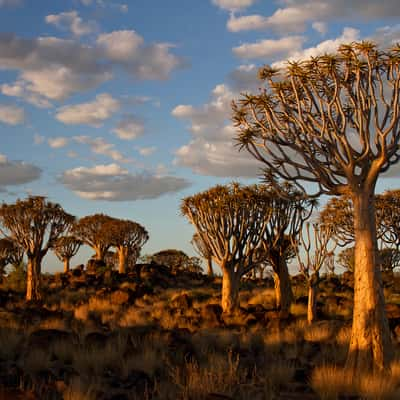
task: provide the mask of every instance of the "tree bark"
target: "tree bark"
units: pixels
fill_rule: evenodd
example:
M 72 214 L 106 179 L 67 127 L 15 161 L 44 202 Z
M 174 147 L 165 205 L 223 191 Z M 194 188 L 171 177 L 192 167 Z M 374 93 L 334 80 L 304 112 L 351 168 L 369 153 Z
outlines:
M 121 274 L 125 274 L 126 272 L 127 255 L 128 251 L 127 247 L 123 246 L 118 248 L 119 266 L 119 273 Z
M 274 271 L 273 275 L 275 288 L 276 302 L 276 306 L 278 310 L 289 313 L 291 304 L 293 300 L 293 295 L 291 283 L 287 265 L 285 261 L 280 257 L 276 257 L 274 262 L 272 266 Z
M 349 351 L 346 366 L 352 374 L 361 373 L 366 370 L 377 372 L 387 371 L 392 357 L 390 333 L 384 306 L 384 300 L 381 274 L 377 262 L 377 254 L 374 195 L 373 190 L 368 191 L 364 190 L 353 195 L 355 242 L 354 293 L 353 323 Z
M 70 269 L 70 258 L 64 258 L 64 273 L 68 273 Z
M 212 260 L 213 259 L 209 258 L 207 260 L 207 275 L 211 277 L 215 276 L 214 275 L 213 269 Z
M 223 274 L 222 285 L 222 300 L 221 305 L 224 313 L 231 314 L 238 308 L 239 304 L 239 283 L 240 279 L 231 269 L 226 268 L 222 269 Z
M 94 248 L 95 252 L 95 259 L 99 261 L 104 261 L 105 251 L 100 247 L 96 247 Z
M 307 320 L 308 324 L 312 324 L 316 319 L 316 298 L 318 289 L 318 285 L 317 284 L 313 282 L 309 282 L 308 291 L 308 301 L 307 316 Z
M 27 282 L 26 301 L 40 301 L 42 297 L 41 292 L 41 264 L 42 256 L 34 256 L 28 257 L 27 270 Z

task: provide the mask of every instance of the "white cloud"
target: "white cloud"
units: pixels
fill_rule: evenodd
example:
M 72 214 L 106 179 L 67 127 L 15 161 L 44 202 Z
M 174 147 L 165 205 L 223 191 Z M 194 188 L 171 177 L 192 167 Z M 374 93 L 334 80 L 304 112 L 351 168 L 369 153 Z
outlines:
M 98 29 L 97 23 L 95 21 L 91 21 L 83 22 L 82 18 L 79 16 L 78 12 L 74 10 L 75 11 L 63 12 L 56 14 L 51 14 L 46 16 L 45 20 L 48 24 L 52 24 L 61 29 L 71 31 L 74 35 L 78 36 L 87 35 L 93 32 Z
M 191 168 L 195 173 L 203 175 L 233 177 L 256 177 L 259 171 L 259 164 L 245 151 L 239 153 L 234 144 L 235 131 L 230 122 L 231 102 L 233 98 L 238 97 L 238 93 L 233 92 L 225 85 L 217 85 L 213 91 L 211 102 L 197 108 L 189 105 L 178 105 L 171 113 L 177 118 L 190 121 L 190 128 L 193 138 L 188 144 L 180 147 L 176 152 L 175 165 Z
M 0 103 L 0 122 L 10 125 L 15 125 L 22 124 L 25 120 L 25 114 L 23 109 L 16 106 L 10 105 L 1 105 Z
M 328 29 L 327 24 L 323 22 L 319 22 L 317 21 L 312 23 L 312 28 L 316 31 L 320 33 L 321 35 L 325 35 L 327 33 Z
M 122 153 L 115 149 L 115 145 L 111 143 L 107 143 L 104 139 L 100 137 L 92 138 L 91 137 L 82 135 L 83 136 L 75 136 L 72 138 L 76 143 L 88 145 L 91 151 L 95 154 L 103 155 L 109 157 L 115 161 L 122 162 L 131 162 L 133 159 L 128 159 L 123 156 Z
M 55 138 L 50 138 L 48 139 L 48 143 L 51 148 L 62 148 L 68 145 L 69 141 L 68 138 L 64 137 L 53 137 Z
M 284 37 L 276 40 L 270 39 L 262 40 L 256 43 L 245 43 L 240 46 L 233 48 L 233 52 L 237 57 L 247 59 L 258 59 L 256 58 L 266 59 L 272 57 L 283 57 L 295 51 L 300 50 L 305 39 L 301 36 L 291 36 L 289 37 Z
M 182 60 L 168 51 L 174 46 L 167 43 L 156 43 L 146 46 L 142 37 L 133 30 L 121 30 L 99 35 L 97 40 L 97 44 L 107 58 L 126 70 L 129 73 L 141 79 L 167 79 L 171 71 L 179 67 L 184 66 Z
M 137 138 L 144 133 L 144 125 L 143 121 L 132 116 L 129 116 L 120 121 L 117 126 L 113 131 L 120 139 L 127 140 L 132 140 Z
M 99 127 L 120 108 L 120 102 L 107 93 L 96 95 L 95 101 L 68 106 L 61 107 L 56 114 L 56 119 L 68 125 L 85 124 L 96 127 Z
M 170 176 L 157 176 L 149 174 L 133 174 L 122 168 L 116 164 L 109 164 L 107 165 L 98 165 L 92 168 L 84 167 L 80 167 L 65 171 L 59 180 L 68 188 L 84 199 L 95 200 L 120 201 L 132 201 L 136 200 L 157 198 L 164 194 L 177 192 L 189 186 L 189 182 L 182 178 Z
M 29 91 L 27 88 L 27 84 L 26 81 L 19 80 L 12 84 L 4 84 L 0 85 L 0 90 L 2 94 L 7 96 L 23 98 L 27 102 L 36 106 L 40 108 L 47 108 L 51 107 L 51 103 L 47 99 L 40 95 Z
M 238 10 L 247 8 L 254 4 L 257 0 L 212 0 L 212 3 L 222 9 L 233 11 L 234 10 Z
M 121 54 L 109 48 L 116 43 L 111 39 L 119 37 L 119 33 L 113 32 L 99 36 L 99 41 L 93 45 L 83 44 L 73 40 L 69 40 L 52 37 L 42 37 L 31 39 L 24 39 L 8 33 L 0 33 L 0 65 L 2 70 L 18 71 L 17 82 L 2 87 L 2 91 L 9 95 L 20 97 L 34 104 L 40 104 L 40 100 L 64 100 L 73 94 L 92 89 L 113 78 L 113 73 L 116 68 L 122 68 L 136 79 L 167 79 L 173 70 L 183 65 L 182 60 L 170 52 L 171 45 L 164 43 L 155 43 L 148 46 L 140 36 L 141 46 L 124 58 Z M 122 47 L 126 49 L 132 39 L 132 35 L 127 34 Z M 49 106 L 43 102 L 41 106 Z
M 151 155 L 158 149 L 154 146 L 149 146 L 151 147 L 146 147 L 138 148 L 139 154 L 146 157 Z
M 31 182 L 35 180 L 40 178 L 42 171 L 39 167 L 22 161 L 11 161 L 4 155 L 0 154 L 0 190 L 4 191 L 7 186 L 19 185 Z

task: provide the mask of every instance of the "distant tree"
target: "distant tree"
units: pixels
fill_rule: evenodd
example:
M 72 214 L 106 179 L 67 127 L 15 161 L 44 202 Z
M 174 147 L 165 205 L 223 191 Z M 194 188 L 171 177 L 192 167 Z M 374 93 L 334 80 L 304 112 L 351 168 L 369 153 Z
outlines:
M 110 228 L 115 219 L 104 214 L 94 214 L 82 218 L 75 224 L 71 233 L 85 244 L 91 247 L 95 252 L 95 259 L 104 262 L 104 258 L 105 254 L 112 245 L 112 232 Z
M 9 264 L 15 266 L 21 264 L 23 258 L 24 252 L 22 248 L 16 244 L 17 243 L 9 238 L 4 237 L 0 239 L 0 279 L 5 273 L 5 267 Z
M 329 256 L 334 253 L 336 245 L 332 240 L 332 233 L 330 227 L 314 224 L 307 223 L 304 231 L 301 232 L 298 240 L 294 239 L 293 244 L 299 265 L 300 270 L 306 280 L 308 288 L 308 301 L 307 320 L 309 324 L 313 323 L 316 318 L 316 300 L 318 292 L 318 287 L 321 280 L 320 272 L 326 261 Z
M 256 266 L 253 257 L 259 247 L 264 236 L 265 230 L 271 214 L 271 193 L 263 186 L 242 186 L 236 183 L 224 186 L 218 185 L 204 192 L 183 199 L 181 207 L 182 212 L 196 228 L 198 234 L 212 252 L 213 259 L 220 267 L 223 275 L 222 290 L 222 308 L 225 313 L 231 313 L 239 306 L 239 288 L 241 277 L 250 271 Z
M 273 187 L 270 187 L 271 195 L 271 215 L 266 226 L 261 246 L 263 250 L 263 258 L 272 268 L 275 287 L 276 307 L 284 312 L 288 312 L 293 299 L 292 289 L 287 265 L 290 260 L 297 256 L 291 244 L 297 241 L 297 237 L 301 231 L 304 223 L 309 219 L 317 202 L 307 198 L 300 192 L 294 189 L 292 185 L 286 183 L 279 186 L 279 196 Z
M 381 275 L 377 266 L 376 249 L 375 202 L 374 193 L 378 176 L 400 160 L 400 100 L 400 46 L 396 45 L 391 49 L 382 51 L 369 41 L 340 46 L 336 54 L 327 54 L 302 61 L 289 62 L 282 71 L 266 66 L 260 70 L 259 76 L 265 83 L 265 87 L 257 94 L 245 94 L 233 108 L 235 124 L 239 131 L 238 142 L 266 167 L 265 174 L 294 182 L 299 189 L 315 197 L 322 194 L 350 196 L 354 207 L 355 257 L 355 277 L 353 322 L 348 357 L 346 365 L 351 376 L 367 371 L 386 371 L 393 356 L 389 326 L 385 311 Z M 309 182 L 306 191 L 304 182 Z
M 105 253 L 104 257 L 104 261 L 107 267 L 111 268 L 112 270 L 117 269 L 118 265 L 118 256 L 116 252 L 109 250 Z
M 107 225 L 111 238 L 110 244 L 116 248 L 117 254 L 119 261 L 119 273 L 126 273 L 127 262 L 128 258 L 133 256 L 137 259 L 143 246 L 149 238 L 148 233 L 145 228 L 138 223 L 128 220 L 114 219 L 112 223 Z
M 338 254 L 337 260 L 338 264 L 346 270 L 350 272 L 354 272 L 354 247 L 347 247 Z
M 381 204 L 378 221 L 381 233 L 381 239 L 387 246 L 394 247 L 398 250 L 400 250 L 400 188 L 395 190 L 388 190 L 378 196 Z
M 64 273 L 68 272 L 70 268 L 70 259 L 77 254 L 79 249 L 82 244 L 82 241 L 73 236 L 60 236 L 55 242 L 53 248 L 54 252 L 59 259 L 59 260 L 63 262 L 64 266 Z
M 212 253 L 210 248 L 208 248 L 206 243 L 202 240 L 200 235 L 197 233 L 195 233 L 192 238 L 191 242 L 196 252 L 203 258 L 207 261 L 207 275 L 212 277 L 214 275 L 212 263 Z
M 164 265 L 170 267 L 171 271 L 176 273 L 182 271 L 187 271 L 197 269 L 194 265 L 197 262 L 199 269 L 200 267 L 200 259 L 192 260 L 197 258 L 195 257 L 191 258 L 184 252 L 180 250 L 174 249 L 165 249 L 153 254 L 150 259 L 157 264 Z
M 41 263 L 43 258 L 47 253 L 49 249 L 53 247 L 56 241 L 73 223 L 75 219 L 73 216 L 65 212 L 59 204 L 48 202 L 45 197 L 39 196 L 32 196 L 24 200 L 17 200 L 15 204 L 3 204 L 0 208 L 0 222 L 4 229 L 3 233 L 23 249 L 27 256 L 27 284 L 26 299 L 29 301 L 36 301 L 41 299 Z

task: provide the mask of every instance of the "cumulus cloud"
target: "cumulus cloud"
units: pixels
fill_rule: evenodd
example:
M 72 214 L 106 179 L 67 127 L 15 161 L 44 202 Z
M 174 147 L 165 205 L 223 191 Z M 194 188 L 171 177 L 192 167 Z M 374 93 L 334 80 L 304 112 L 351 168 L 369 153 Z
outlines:
M 235 92 L 256 91 L 260 86 L 260 81 L 257 74 L 259 68 L 254 64 L 244 64 L 234 69 L 228 76 L 228 80 L 229 84 Z
M 3 191 L 9 186 L 25 184 L 33 181 L 40 178 L 42 171 L 39 167 L 22 161 L 13 161 L 9 160 L 5 155 L 0 154 L 0 190 Z
M 128 201 L 157 198 L 164 194 L 177 192 L 189 186 L 189 182 L 182 178 L 170 176 L 157 176 L 146 173 L 140 174 L 132 174 L 126 169 L 122 168 L 116 164 L 109 164 L 107 165 L 99 165 L 92 167 L 79 167 L 65 171 L 59 179 L 61 183 L 78 195 L 83 198 L 91 200 Z
M 261 59 L 282 57 L 295 51 L 300 50 L 305 39 L 301 36 L 290 36 L 277 39 L 270 39 L 262 40 L 256 43 L 245 43 L 237 47 L 233 48 L 233 52 L 237 57 L 247 59 Z
M 32 104 L 40 108 L 47 108 L 51 107 L 51 104 L 46 98 L 39 94 L 31 92 L 27 88 L 27 82 L 21 80 L 15 82 L 12 84 L 4 84 L 0 85 L 0 92 L 6 96 L 17 97 L 21 98 L 28 103 Z
M 88 35 L 98 29 L 97 23 L 94 21 L 90 21 L 84 22 L 76 10 L 67 12 L 62 12 L 58 14 L 50 14 L 45 17 L 45 21 L 49 24 L 53 25 L 63 30 L 68 30 L 76 36 Z
M 244 9 L 249 7 L 254 4 L 257 0 L 212 0 L 212 3 L 222 9 L 229 10 L 231 11 Z
M 149 45 L 145 45 L 143 37 L 132 30 L 120 30 L 102 34 L 97 37 L 97 44 L 107 58 L 126 70 L 129 73 L 141 79 L 167 79 L 171 71 L 179 67 L 183 66 L 183 61 L 179 58 L 171 53 L 170 50 L 174 46 L 168 43 L 156 43 Z
M 118 123 L 116 128 L 112 130 L 120 139 L 127 140 L 132 140 L 137 138 L 144 133 L 144 122 L 141 120 L 133 116 L 127 116 Z
M 400 11 L 397 0 L 384 0 L 377 2 L 374 0 L 356 0 L 352 1 L 342 0 L 329 1 L 325 0 L 282 0 L 283 7 L 278 8 L 271 16 L 263 16 L 258 14 L 238 16 L 231 15 L 227 23 L 228 30 L 235 32 L 247 30 L 263 30 L 272 29 L 287 32 L 300 32 L 305 30 L 308 23 L 314 21 L 327 22 L 340 19 L 349 21 L 385 18 L 398 18 L 400 15 Z
M 97 42 L 92 45 L 82 44 L 75 40 L 69 40 L 52 37 L 42 37 L 31 39 L 20 38 L 13 34 L 0 33 L 0 64 L 2 69 L 15 71 L 19 74 L 15 83 L 2 87 L 2 91 L 24 99 L 29 98 L 32 104 L 43 98 L 49 101 L 56 100 L 64 100 L 73 94 L 94 88 L 111 79 L 116 68 L 122 68 L 136 79 L 164 79 L 168 78 L 172 70 L 183 65 L 183 61 L 177 56 L 171 53 L 171 45 L 164 43 L 155 43 L 147 46 L 143 38 L 136 34 L 122 33 L 118 31 L 100 35 Z M 131 45 L 131 50 L 126 58 L 117 51 L 112 51 L 111 47 L 116 45 L 115 38 L 119 38 L 124 41 L 119 45 L 126 49 Z M 142 45 L 132 48 L 131 40 L 139 40 Z
M 213 91 L 211 101 L 197 108 L 189 105 L 179 105 L 172 111 L 172 115 L 179 119 L 190 121 L 189 129 L 194 138 L 186 145 L 180 147 L 175 154 L 174 164 L 180 166 L 191 168 L 195 173 L 203 175 L 231 177 L 256 177 L 259 171 L 259 164 L 246 152 L 239 152 L 234 144 L 235 130 L 230 121 L 231 102 L 233 98 L 238 97 L 238 93 L 232 92 L 230 88 L 225 85 L 217 85 Z
M 10 125 L 15 125 L 22 124 L 25 120 L 25 114 L 23 109 L 18 107 L 17 106 L 0 104 L 0 122 Z
M 107 93 L 96 95 L 95 101 L 68 106 L 61 107 L 56 114 L 56 119 L 68 125 L 85 124 L 96 127 L 99 127 L 120 108 L 120 102 Z
M 48 139 L 48 143 L 51 148 L 62 148 L 68 145 L 69 141 L 68 138 L 64 137 L 53 137 L 55 138 L 50 138 Z

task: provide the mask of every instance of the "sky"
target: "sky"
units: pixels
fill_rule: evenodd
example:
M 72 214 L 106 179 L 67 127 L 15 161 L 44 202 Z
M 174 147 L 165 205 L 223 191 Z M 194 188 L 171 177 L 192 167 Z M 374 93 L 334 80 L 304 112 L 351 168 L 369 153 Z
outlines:
M 197 193 L 217 184 L 239 181 L 246 184 L 258 182 L 261 166 L 248 154 L 234 147 L 235 131 L 231 123 L 231 101 L 247 91 L 256 92 L 261 84 L 256 78 L 258 68 L 265 64 L 279 64 L 288 59 L 300 59 L 336 50 L 339 44 L 366 39 L 372 40 L 385 47 L 400 41 L 400 8 L 397 0 L 200 0 L 62 0 L 0 0 L 0 182 L 1 201 L 9 203 L 29 195 L 44 195 L 78 218 L 95 213 L 101 213 L 138 222 L 148 230 L 150 237 L 142 252 L 147 255 L 166 248 L 180 249 L 191 255 L 195 255 L 190 242 L 194 230 L 179 211 L 182 198 Z M 396 173 L 379 181 L 377 191 L 400 187 Z M 60 271 L 63 265 L 51 254 L 45 261 L 45 271 Z M 71 262 L 83 262 L 92 252 L 85 248 Z

